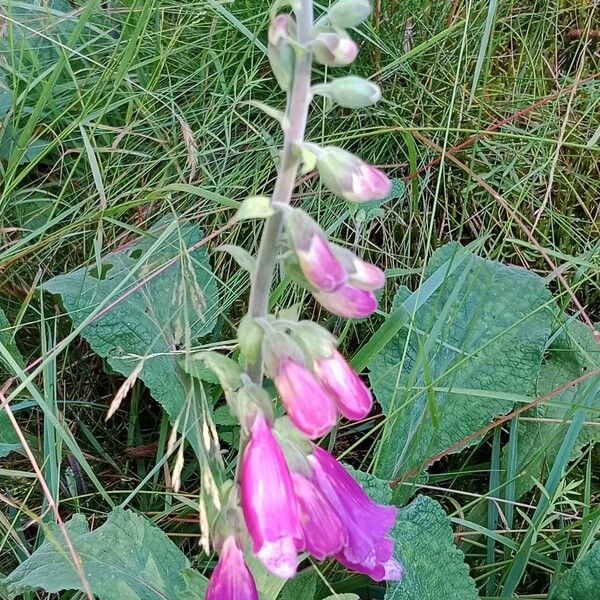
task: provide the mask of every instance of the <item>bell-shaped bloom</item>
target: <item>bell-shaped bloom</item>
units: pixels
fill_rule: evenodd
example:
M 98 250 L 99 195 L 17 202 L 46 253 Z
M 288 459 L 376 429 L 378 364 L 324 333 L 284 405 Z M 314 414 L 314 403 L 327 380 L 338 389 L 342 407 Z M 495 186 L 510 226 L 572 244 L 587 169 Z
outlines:
M 382 171 L 366 163 L 357 157 L 343 150 L 333 147 L 327 147 L 317 154 L 317 167 L 323 183 L 333 192 L 351 202 L 361 202 L 384 199 L 391 193 L 391 182 Z
M 345 285 L 331 293 L 317 292 L 313 294 L 316 300 L 325 308 L 336 315 L 347 318 L 354 318 L 358 319 L 367 317 L 374 313 L 377 308 L 377 299 L 371 291 L 359 289 L 349 285 Z
M 291 476 L 282 452 L 265 417 L 258 413 L 252 426 L 250 440 L 244 451 L 241 468 L 241 504 L 247 528 L 251 538 L 253 551 L 269 571 L 282 578 L 290 578 L 295 574 L 298 560 L 296 546 L 302 536 L 293 489 Z
M 402 566 L 392 558 L 393 542 L 387 535 L 394 524 L 397 511 L 395 507 L 379 505 L 373 502 L 354 479 L 334 457 L 318 447 L 314 447 L 313 453 L 307 458 L 313 470 L 313 482 L 321 491 L 338 516 L 346 530 L 348 538 L 347 542 L 336 557 L 339 561 L 353 569 L 367 574 L 375 579 L 400 579 L 402 572 Z
M 234 536 L 229 536 L 224 541 L 218 563 L 209 581 L 206 594 L 206 600 L 258 600 L 259 598 L 256 586 L 252 575 L 245 562 L 243 554 Z
M 361 259 L 348 249 L 332 244 L 331 246 L 335 256 L 345 269 L 350 283 L 354 287 L 365 290 L 376 290 L 385 286 L 385 273 L 378 267 Z
M 277 369 L 273 376 L 273 380 L 290 419 L 297 428 L 309 438 L 314 439 L 322 436 L 329 432 L 335 424 L 337 419 L 336 409 L 332 400 L 312 372 L 291 358 L 285 358 L 279 362 Z
M 351 28 L 359 25 L 368 18 L 372 10 L 371 3 L 367 0 L 338 0 L 329 10 L 327 15 L 330 22 L 333 26 L 343 28 Z
M 287 212 L 285 218 L 286 229 L 290 244 L 302 273 L 312 287 L 318 290 L 327 292 L 336 290 L 346 282 L 347 278 L 345 269 L 334 253 L 333 248 L 328 241 L 326 235 L 316 222 L 303 211 L 298 208 Z
M 297 502 L 298 512 L 303 534 L 303 542 L 298 549 L 307 551 L 315 557 L 320 560 L 340 552 L 347 541 L 346 531 L 337 515 L 323 494 L 310 480 L 299 473 L 292 473 L 293 484 Z
M 373 401 L 372 396 L 368 388 L 337 350 L 333 350 L 332 356 L 315 359 L 315 371 L 322 385 L 332 398 L 339 412 L 347 418 L 353 420 L 364 419 L 372 409 Z
M 323 65 L 330 66 L 346 66 L 353 62 L 358 54 L 358 47 L 354 41 L 347 36 L 333 31 L 323 31 L 316 36 L 312 43 L 313 54 L 317 62 Z

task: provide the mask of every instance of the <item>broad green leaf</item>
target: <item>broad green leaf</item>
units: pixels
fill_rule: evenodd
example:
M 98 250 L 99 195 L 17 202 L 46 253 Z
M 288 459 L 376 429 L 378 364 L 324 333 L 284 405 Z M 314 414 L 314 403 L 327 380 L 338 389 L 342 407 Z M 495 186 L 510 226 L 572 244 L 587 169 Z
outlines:
M 405 570 L 403 578 L 400 582 L 390 584 L 384 600 L 464 600 L 475 600 L 479 597 L 474 582 L 469 573 L 469 567 L 464 561 L 463 553 L 454 546 L 453 534 L 449 519 L 438 502 L 428 497 L 418 496 L 411 504 L 400 510 L 396 524 L 392 532 L 396 545 L 395 557 L 403 564 Z
M 589 380 L 558 394 L 522 415 L 527 419 L 536 419 L 535 421 L 521 420 L 518 425 L 517 464 L 515 472 L 522 475 L 515 482 L 515 497 L 520 497 L 533 487 L 535 481 L 543 479 L 542 474 L 553 464 L 565 435 L 574 412 L 581 404 L 589 391 Z M 542 396 L 600 366 L 600 349 L 591 330 L 580 321 L 570 321 L 564 324 L 564 330 L 551 346 L 547 358 L 541 367 L 537 388 L 537 396 Z M 584 426 L 578 438 L 571 459 L 576 458 L 584 446 L 600 441 L 600 428 L 593 426 Z M 600 413 L 600 397 L 596 397 L 592 402 L 587 421 L 597 420 Z
M 323 600 L 360 600 L 360 597 L 358 595 L 351 593 L 346 593 L 342 594 L 338 594 L 330 596 Z
M 587 554 L 562 576 L 561 580 L 554 591 L 549 598 L 549 600 L 598 600 L 600 589 L 600 541 L 595 543 Z
M 83 330 L 82 334 L 96 353 L 105 358 L 113 369 L 125 376 L 129 375 L 144 360 L 140 376 L 154 397 L 165 409 L 173 422 L 186 402 L 186 373 L 179 367 L 175 351 L 184 344 L 187 334 L 193 342 L 212 331 L 219 310 L 217 289 L 204 246 L 192 251 L 186 250 L 201 240 L 201 233 L 192 225 L 180 225 L 165 233 L 165 222 L 156 227 L 144 238 L 121 250 L 108 254 L 102 258 L 100 272 L 96 266 L 86 267 L 54 278 L 41 286 L 44 290 L 61 296 L 64 307 L 76 326 L 144 282 L 140 287 L 112 306 Z M 143 279 L 175 257 L 175 263 L 149 281 Z
M 94 594 L 101 600 L 186 600 L 192 598 L 203 598 L 206 588 L 206 578 L 191 568 L 189 560 L 169 538 L 166 534 L 143 517 L 131 511 L 117 508 L 109 516 L 105 524 L 90 532 L 85 519 L 82 515 L 76 515 L 67 524 L 68 533 L 75 550 L 79 554 L 87 580 Z M 64 590 L 82 590 L 82 582 L 73 567 L 71 558 L 60 530 L 54 524 L 47 529 L 46 539 L 35 552 L 0 583 L 0 591 L 4 588 L 10 599 L 15 598 L 26 591 L 42 589 L 49 593 L 54 593 Z
M 280 600 L 312 600 L 314 599 L 317 587 L 318 576 L 314 569 L 310 568 L 300 572 L 292 579 L 287 582 L 282 590 Z
M 390 479 L 420 468 L 427 460 L 482 428 L 496 416 L 510 411 L 516 399 L 534 394 L 543 352 L 551 331 L 552 316 L 549 308 L 551 297 L 541 278 L 530 272 L 473 256 L 465 257 L 459 244 L 448 244 L 434 253 L 426 272 L 427 277 L 448 260 L 448 276 L 403 328 L 375 358 L 371 365 L 370 379 L 377 398 L 388 418 L 382 437 L 376 473 L 383 478 Z M 452 271 L 452 258 L 463 261 Z M 406 293 L 402 291 L 396 301 L 397 306 L 404 298 Z
M 0 364 L 7 366 L 7 361 L 3 358 L 3 351 L 9 354 L 20 366 L 24 366 L 24 361 L 22 356 L 15 343 L 13 329 L 3 310 L 0 307 L 0 344 L 2 344 L 3 348 L 0 352 Z

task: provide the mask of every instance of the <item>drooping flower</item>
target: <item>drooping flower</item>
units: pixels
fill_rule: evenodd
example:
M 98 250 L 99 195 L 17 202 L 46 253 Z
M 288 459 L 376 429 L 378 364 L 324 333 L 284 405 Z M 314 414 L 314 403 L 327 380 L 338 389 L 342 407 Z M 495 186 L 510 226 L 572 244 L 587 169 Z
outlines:
M 267 55 L 273 72 L 280 87 L 285 91 L 289 90 L 292 81 L 295 62 L 295 53 L 291 43 L 296 35 L 296 24 L 293 18 L 289 14 L 283 13 L 275 16 L 270 26 L 268 34 L 268 46 Z
M 359 289 L 348 284 L 330 293 L 322 292 L 316 292 L 313 294 L 316 300 L 325 308 L 336 315 L 347 318 L 364 318 L 374 313 L 377 308 L 377 299 L 371 291 Z
M 246 525 L 252 541 L 252 549 L 268 570 L 281 578 L 290 578 L 295 574 L 297 567 L 297 556 L 296 545 L 302 537 L 291 477 L 282 452 L 265 417 L 259 414 L 253 423 L 250 440 L 244 451 L 241 468 L 241 503 Z
M 317 167 L 321 178 L 325 186 L 329 188 L 332 192 L 351 202 L 363 202 L 383 199 L 391 193 L 391 181 L 382 171 L 375 167 L 366 163 L 350 153 L 335 147 L 324 147 L 317 155 Z
M 339 352 L 334 349 L 330 357 L 318 358 L 314 361 L 316 374 L 326 390 L 333 399 L 339 412 L 348 419 L 357 420 L 365 418 L 372 409 L 373 401 L 371 393 L 368 388 Z
M 226 538 L 222 546 L 219 561 L 209 581 L 205 600 L 259 600 L 258 592 L 252 575 L 245 562 L 243 554 L 236 540 L 235 536 L 231 535 Z
M 299 266 L 304 276 L 311 285 L 318 290 L 327 292 L 335 290 L 342 286 L 347 280 L 345 268 L 335 256 L 325 234 L 315 221 L 302 210 L 296 209 L 287 212 L 285 217 L 286 229 L 291 246 Z
M 320 560 L 333 555 L 342 550 L 347 540 L 347 534 L 339 518 L 327 500 L 321 492 L 310 480 L 300 473 L 292 473 L 293 484 L 298 508 L 298 512 L 303 534 L 303 542 L 298 549 L 307 551 L 315 557 Z
M 358 47 L 354 41 L 347 35 L 334 31 L 323 31 L 316 36 L 311 45 L 315 59 L 321 64 L 329 66 L 346 66 L 353 62 L 358 54 Z
M 376 580 L 391 579 L 399 579 L 402 575 L 402 566 L 392 557 L 393 543 L 388 534 L 394 524 L 397 511 L 395 507 L 381 505 L 374 503 L 352 477 L 336 459 L 327 452 L 315 446 L 308 460 L 313 470 L 312 481 L 323 494 L 336 513 L 347 533 L 347 542 L 339 553 L 334 556 L 343 564 L 354 570 L 364 573 Z
M 281 360 L 276 371 L 273 376 L 273 380 L 290 419 L 298 429 L 308 437 L 314 439 L 322 436 L 329 432 L 335 424 L 337 419 L 336 411 L 333 401 L 312 372 L 303 365 L 296 362 L 291 358 Z
M 334 101 L 338 105 L 346 108 L 355 109 L 367 107 L 376 104 L 381 98 L 381 90 L 378 85 L 368 80 L 355 76 L 351 75 L 345 77 L 337 78 L 329 82 L 313 86 L 313 93 L 327 97 Z
M 332 245 L 332 250 L 335 256 L 345 269 L 351 285 L 360 289 L 369 290 L 373 291 L 382 288 L 385 284 L 385 273 L 377 266 L 363 260 L 347 249 L 336 245 Z
M 343 28 L 349 28 L 358 26 L 369 17 L 372 9 L 371 4 L 368 0 L 339 0 L 330 8 L 327 16 L 332 25 Z

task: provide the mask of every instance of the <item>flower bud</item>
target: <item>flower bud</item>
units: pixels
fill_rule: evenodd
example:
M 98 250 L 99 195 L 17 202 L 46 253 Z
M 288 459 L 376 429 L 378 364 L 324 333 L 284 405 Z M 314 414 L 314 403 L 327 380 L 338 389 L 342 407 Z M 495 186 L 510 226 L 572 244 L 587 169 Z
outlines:
M 335 67 L 348 65 L 354 61 L 358 53 L 358 47 L 354 41 L 349 38 L 349 36 L 334 32 L 325 31 L 318 34 L 312 43 L 313 54 L 317 62 L 323 65 Z
M 372 395 L 367 387 L 338 351 L 334 350 L 331 356 L 315 360 L 315 371 L 320 381 L 334 401 L 339 412 L 347 418 L 353 420 L 359 420 L 364 418 L 370 413 L 373 403 Z
M 325 234 L 316 222 L 307 215 L 304 211 L 296 209 L 288 212 L 286 216 L 286 230 L 301 271 L 309 284 L 318 290 L 325 291 L 332 291 L 342 286 L 346 281 L 346 271 L 335 257 Z
M 342 263 L 347 272 L 350 283 L 356 288 L 368 290 L 375 290 L 384 287 L 386 278 L 384 272 L 376 266 L 361 259 L 348 249 L 336 245 L 332 245 L 333 251 L 338 260 Z
M 346 108 L 356 109 L 370 106 L 378 102 L 381 98 L 381 90 L 377 85 L 365 79 L 355 76 L 348 76 L 335 79 L 329 83 L 313 86 L 313 92 L 330 98 L 339 105 Z
M 351 202 L 360 202 L 384 199 L 390 194 L 392 185 L 390 181 L 384 173 L 375 167 L 369 165 L 357 157 L 345 151 L 335 147 L 326 147 L 318 154 L 317 166 L 321 178 L 325 186 L 329 188 L 332 192 Z
M 328 13 L 328 20 L 333 26 L 343 28 L 350 28 L 358 26 L 368 18 L 371 12 L 371 3 L 367 0 L 338 0 L 330 9 Z
M 316 292 L 313 294 L 316 300 L 325 308 L 334 314 L 346 318 L 353 318 L 357 319 L 364 318 L 371 315 L 377 308 L 377 299 L 371 291 L 363 290 L 346 285 L 334 292 L 326 293 Z
M 242 318 L 238 326 L 237 337 L 241 352 L 249 362 L 254 362 L 259 358 L 260 354 L 263 335 L 263 329 L 251 316 L 247 315 Z
M 280 87 L 285 91 L 289 90 L 292 82 L 295 63 L 295 53 L 290 41 L 295 38 L 296 28 L 295 22 L 289 14 L 282 13 L 275 16 L 271 24 L 268 34 L 268 48 L 267 53 L 272 70 Z

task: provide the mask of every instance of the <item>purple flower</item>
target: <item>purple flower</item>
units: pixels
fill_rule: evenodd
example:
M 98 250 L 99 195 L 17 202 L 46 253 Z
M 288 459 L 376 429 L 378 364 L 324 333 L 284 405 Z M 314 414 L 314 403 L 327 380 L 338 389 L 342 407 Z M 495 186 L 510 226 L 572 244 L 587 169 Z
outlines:
M 297 567 L 297 557 L 296 544 L 303 537 L 299 522 L 291 477 L 282 452 L 264 416 L 259 413 L 252 424 L 250 440 L 244 451 L 241 468 L 241 503 L 246 525 L 252 541 L 252 549 L 269 571 L 282 578 L 290 578 L 295 574 Z
M 273 377 L 275 385 L 285 407 L 288 415 L 295 426 L 307 436 L 312 439 L 320 437 L 330 431 L 337 421 L 336 410 L 332 400 L 311 371 L 289 357 L 281 360 Z
M 316 558 L 321 560 L 328 556 L 332 556 L 341 550 L 347 541 L 347 534 L 339 518 L 327 500 L 309 479 L 298 473 L 292 473 L 293 484 L 303 536 L 303 542 L 298 549 L 308 551 Z
M 316 292 L 313 294 L 316 300 L 325 308 L 334 314 L 347 318 L 364 318 L 371 315 L 377 308 L 377 300 L 375 296 L 371 291 L 359 289 L 349 285 L 345 285 L 331 293 L 321 292 Z
M 205 600 L 255 600 L 259 598 L 254 580 L 244 560 L 243 553 L 239 547 L 234 536 L 229 536 L 224 541 L 218 563 L 209 581 Z
M 376 504 L 367 495 L 360 486 L 336 459 L 327 452 L 315 446 L 308 459 L 313 471 L 312 481 L 323 494 L 337 514 L 347 533 L 348 539 L 342 550 L 334 555 L 340 562 L 352 569 L 366 574 L 376 580 L 391 579 L 399 579 L 402 574 L 402 566 L 392 558 L 393 542 L 387 535 L 395 523 L 397 508 Z
M 368 388 L 337 350 L 333 350 L 331 357 L 315 359 L 315 372 L 325 389 L 333 399 L 339 412 L 349 419 L 356 420 L 365 418 L 371 412 L 373 401 L 372 396 Z

